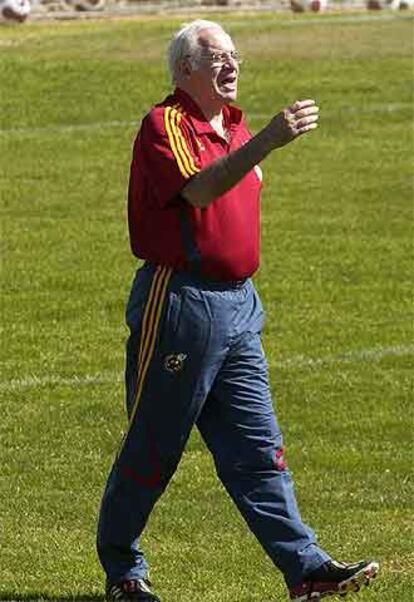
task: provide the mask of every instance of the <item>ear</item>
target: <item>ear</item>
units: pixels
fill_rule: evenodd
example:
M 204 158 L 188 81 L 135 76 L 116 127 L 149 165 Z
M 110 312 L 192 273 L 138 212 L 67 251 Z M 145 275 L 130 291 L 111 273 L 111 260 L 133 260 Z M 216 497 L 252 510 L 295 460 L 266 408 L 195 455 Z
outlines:
M 191 63 L 190 60 L 186 58 L 181 61 L 179 65 L 179 70 L 180 76 L 186 78 L 190 77 L 193 71 L 193 68 Z

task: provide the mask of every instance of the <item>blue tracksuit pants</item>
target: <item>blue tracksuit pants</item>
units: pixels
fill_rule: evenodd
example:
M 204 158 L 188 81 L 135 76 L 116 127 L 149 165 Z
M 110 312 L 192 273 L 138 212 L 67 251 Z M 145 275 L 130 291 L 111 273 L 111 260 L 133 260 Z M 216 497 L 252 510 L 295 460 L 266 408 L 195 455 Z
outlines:
M 272 405 L 267 368 L 260 337 L 264 316 L 259 298 L 250 279 L 242 283 L 215 283 L 147 263 L 136 274 L 127 308 L 127 322 L 131 332 L 127 347 L 126 384 L 129 427 L 111 471 L 103 497 L 98 528 L 98 554 L 110 582 L 146 576 L 148 567 L 138 541 L 153 507 L 166 487 L 178 464 L 192 428 L 196 424 L 214 459 L 218 476 L 254 534 L 274 563 L 283 573 L 288 586 L 299 584 L 305 574 L 318 567 L 330 557 L 317 546 L 313 532 L 301 520 L 294 494 L 292 480 L 284 462 L 282 437 Z

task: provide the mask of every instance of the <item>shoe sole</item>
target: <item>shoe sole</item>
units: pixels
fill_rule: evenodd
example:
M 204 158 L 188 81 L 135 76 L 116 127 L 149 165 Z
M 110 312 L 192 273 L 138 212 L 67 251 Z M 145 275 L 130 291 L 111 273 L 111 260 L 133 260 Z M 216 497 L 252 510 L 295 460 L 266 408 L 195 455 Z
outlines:
M 291 602 L 316 602 L 319 600 L 328 596 L 332 596 L 337 595 L 344 598 L 348 593 L 357 592 L 361 589 L 362 586 L 369 586 L 371 582 L 377 575 L 379 568 L 379 564 L 376 562 L 370 562 L 369 564 L 351 577 L 338 584 L 337 589 L 323 592 L 315 592 L 294 598 Z
M 373 579 L 376 577 L 379 569 L 379 564 L 376 562 L 371 562 L 368 566 L 363 569 L 350 578 L 344 581 L 338 585 L 338 592 L 340 596 L 345 597 L 347 593 L 358 592 L 362 586 L 368 587 Z

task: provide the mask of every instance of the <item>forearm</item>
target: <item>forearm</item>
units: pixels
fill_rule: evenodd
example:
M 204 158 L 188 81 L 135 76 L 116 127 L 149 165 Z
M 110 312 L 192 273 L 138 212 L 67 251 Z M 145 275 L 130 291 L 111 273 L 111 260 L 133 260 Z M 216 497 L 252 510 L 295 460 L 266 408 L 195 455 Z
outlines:
M 194 176 L 183 189 L 181 194 L 189 203 L 196 207 L 205 208 L 214 200 L 222 195 L 240 181 L 253 167 L 259 163 L 273 150 L 289 143 L 298 137 L 317 128 L 318 115 L 319 109 L 313 100 L 296 101 L 296 102 L 276 115 L 261 131 L 242 147 L 226 156 L 219 159 Z
M 191 179 L 182 192 L 182 196 L 193 205 L 200 208 L 206 207 L 215 199 L 221 196 L 239 182 L 244 176 L 267 156 L 274 149 L 274 142 L 266 127 L 244 145 L 235 151 L 226 156 L 219 159 L 204 169 Z

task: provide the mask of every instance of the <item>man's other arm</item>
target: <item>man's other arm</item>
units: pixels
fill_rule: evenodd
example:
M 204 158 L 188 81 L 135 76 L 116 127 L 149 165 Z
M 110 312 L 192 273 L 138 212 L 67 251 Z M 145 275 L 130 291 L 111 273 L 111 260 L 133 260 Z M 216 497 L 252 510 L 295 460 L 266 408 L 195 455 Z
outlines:
M 319 109 L 313 100 L 305 100 L 296 102 L 276 115 L 261 131 L 240 148 L 226 156 L 217 160 L 194 176 L 190 180 L 181 191 L 181 196 L 194 206 L 200 208 L 204 208 L 235 185 L 252 169 L 270 153 L 277 148 L 284 146 L 298 137 L 317 128 L 318 115 Z

